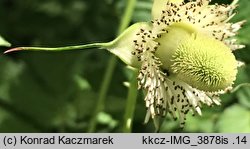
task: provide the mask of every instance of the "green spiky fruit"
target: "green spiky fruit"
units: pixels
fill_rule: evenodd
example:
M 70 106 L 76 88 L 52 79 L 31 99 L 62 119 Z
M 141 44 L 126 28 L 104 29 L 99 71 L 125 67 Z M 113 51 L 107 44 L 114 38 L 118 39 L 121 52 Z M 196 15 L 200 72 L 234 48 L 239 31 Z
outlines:
M 237 62 L 233 54 L 229 48 L 222 42 L 214 39 L 205 35 L 194 32 L 189 28 L 185 28 L 177 26 L 175 28 L 174 26 L 169 30 L 168 34 L 163 35 L 158 41 L 161 45 L 157 51 L 157 55 L 161 60 L 163 64 L 162 67 L 167 70 L 181 80 L 198 89 L 205 91 L 215 91 L 222 90 L 232 85 L 232 84 L 236 77 L 237 71 Z

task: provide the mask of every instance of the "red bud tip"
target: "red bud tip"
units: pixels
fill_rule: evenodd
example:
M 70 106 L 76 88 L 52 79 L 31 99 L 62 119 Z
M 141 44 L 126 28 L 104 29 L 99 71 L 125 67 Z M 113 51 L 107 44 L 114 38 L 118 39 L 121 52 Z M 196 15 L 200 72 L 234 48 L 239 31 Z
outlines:
M 19 47 L 17 48 L 13 48 L 5 51 L 4 54 L 16 51 L 24 50 L 23 49 Z

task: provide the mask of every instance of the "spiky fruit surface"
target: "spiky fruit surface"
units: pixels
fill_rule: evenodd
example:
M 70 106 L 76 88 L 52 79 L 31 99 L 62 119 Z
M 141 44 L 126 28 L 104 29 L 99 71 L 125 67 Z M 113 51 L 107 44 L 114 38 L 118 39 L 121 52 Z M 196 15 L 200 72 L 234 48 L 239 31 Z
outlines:
M 231 51 L 226 45 L 219 41 L 200 34 L 194 35 L 182 42 L 178 47 L 173 56 L 171 60 L 173 63 L 171 66 L 170 70 L 177 75 L 178 78 L 184 81 L 194 87 L 201 90 L 213 92 L 214 91 L 222 90 L 232 85 L 233 81 L 236 79 L 237 69 L 237 62 L 234 56 Z
M 175 75 L 179 79 L 187 83 L 193 87 L 204 91 L 208 91 L 212 92 L 222 90 L 232 85 L 232 84 L 236 77 L 237 71 L 237 62 L 230 48 L 222 42 L 212 38 L 206 35 L 197 33 L 196 31 L 189 26 L 182 23 L 180 24 L 177 23 L 177 25 L 173 25 L 168 31 L 168 33 L 164 34 L 157 40 L 160 44 L 156 53 L 157 57 L 159 57 L 162 63 L 162 68 L 167 70 L 171 75 Z

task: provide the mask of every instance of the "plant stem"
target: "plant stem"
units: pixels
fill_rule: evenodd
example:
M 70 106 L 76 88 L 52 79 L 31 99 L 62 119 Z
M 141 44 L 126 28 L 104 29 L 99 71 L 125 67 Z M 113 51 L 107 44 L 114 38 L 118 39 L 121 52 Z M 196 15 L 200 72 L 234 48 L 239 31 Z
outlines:
M 134 11 L 135 5 L 137 0 L 128 0 L 127 3 L 127 5 L 125 11 L 121 20 L 120 25 L 118 29 L 118 34 L 121 34 L 129 25 L 129 24 L 131 21 L 132 16 Z
M 235 87 L 231 90 L 230 89 L 229 93 L 233 93 L 239 90 L 240 88 L 245 87 L 250 87 L 250 83 L 244 83 L 240 84 Z
M 104 110 L 104 105 L 107 94 L 108 88 L 109 88 L 112 76 L 117 62 L 117 58 L 115 56 L 111 56 L 108 63 L 108 66 L 105 72 L 102 84 L 100 89 L 99 96 L 97 100 L 97 104 L 94 112 L 92 117 L 90 121 L 90 126 L 89 124 L 88 132 L 95 132 L 96 130 L 97 121 L 97 117 L 100 112 Z M 126 8 L 121 20 L 120 25 L 118 29 L 118 34 L 122 33 L 122 31 L 123 31 L 128 27 L 132 17 L 133 12 L 136 2 L 136 0 L 128 0 Z
M 133 71 L 133 73 L 130 83 L 127 99 L 125 111 L 123 122 L 124 122 L 122 128 L 122 132 L 127 133 L 131 132 L 132 128 L 131 125 L 132 127 L 132 125 L 134 114 L 136 104 L 137 94 L 138 93 L 137 90 L 137 77 L 138 73 L 137 71 Z
M 110 84 L 113 72 L 117 61 L 115 56 L 112 56 L 109 60 L 107 69 L 106 69 L 101 87 L 97 101 L 96 107 L 92 117 L 90 121 L 90 126 L 89 124 L 88 132 L 95 132 L 97 123 L 97 118 L 99 113 L 103 111 L 105 103 L 105 99 L 107 94 L 108 88 Z
M 40 51 L 58 51 L 75 50 L 80 50 L 94 48 L 99 48 L 104 49 L 108 47 L 113 43 L 109 42 L 107 43 L 96 43 L 81 45 L 74 46 L 58 47 L 54 48 L 42 47 L 19 47 L 10 49 L 4 52 L 4 53 L 8 53 L 10 52 L 23 50 Z

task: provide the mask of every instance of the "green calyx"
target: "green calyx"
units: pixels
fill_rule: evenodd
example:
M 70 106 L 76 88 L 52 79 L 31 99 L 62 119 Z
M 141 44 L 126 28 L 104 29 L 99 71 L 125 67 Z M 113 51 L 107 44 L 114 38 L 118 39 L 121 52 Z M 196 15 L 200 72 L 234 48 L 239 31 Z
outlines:
M 128 28 L 120 35 L 114 40 L 111 42 L 109 47 L 107 47 L 108 51 L 120 58 L 123 62 L 130 66 L 137 68 L 139 68 L 141 64 L 140 60 L 139 62 L 137 56 L 132 54 L 133 51 L 135 51 L 135 48 L 134 41 L 138 39 L 139 38 L 136 34 L 142 29 L 148 30 L 152 27 L 146 22 L 140 22 L 142 23 L 137 23 L 133 25 Z

